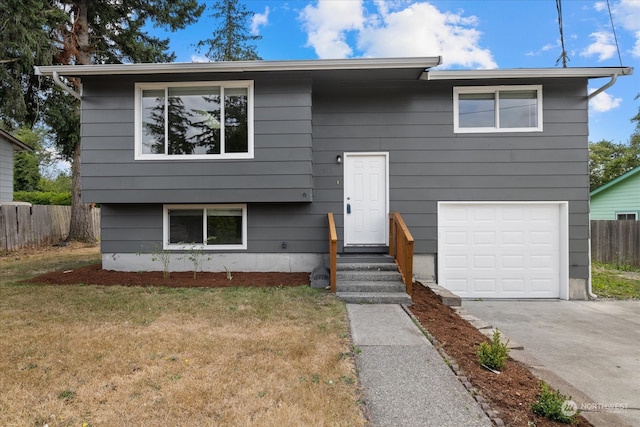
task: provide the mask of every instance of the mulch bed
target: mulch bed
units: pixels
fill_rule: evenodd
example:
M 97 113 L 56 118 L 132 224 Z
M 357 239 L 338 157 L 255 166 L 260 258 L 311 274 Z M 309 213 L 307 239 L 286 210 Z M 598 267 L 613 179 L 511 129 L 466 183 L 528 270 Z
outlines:
M 443 349 L 449 357 L 455 361 L 464 375 L 483 398 L 504 422 L 508 426 L 542 427 L 553 426 L 566 426 L 566 424 L 558 423 L 536 415 L 530 410 L 531 404 L 536 401 L 539 390 L 539 380 L 522 364 L 510 358 L 500 374 L 493 373 L 483 368 L 477 361 L 476 347 L 487 339 L 483 334 L 461 317 L 450 307 L 443 305 L 437 296 L 429 289 L 421 285 L 414 286 L 413 303 L 409 310 L 437 342 L 436 346 Z M 575 426 L 593 426 L 589 422 L 579 415 Z
M 79 284 L 108 286 L 112 285 L 131 286 L 185 288 L 196 287 L 216 288 L 223 287 L 286 287 L 306 285 L 310 283 L 310 274 L 306 273 L 238 272 L 231 272 L 232 279 L 227 278 L 227 272 L 198 272 L 194 279 L 194 272 L 171 272 L 168 278 L 163 277 L 163 272 L 127 272 L 107 270 L 103 270 L 100 263 L 70 270 L 49 272 L 24 281 L 24 283 L 34 283 L 56 285 L 66 285 Z

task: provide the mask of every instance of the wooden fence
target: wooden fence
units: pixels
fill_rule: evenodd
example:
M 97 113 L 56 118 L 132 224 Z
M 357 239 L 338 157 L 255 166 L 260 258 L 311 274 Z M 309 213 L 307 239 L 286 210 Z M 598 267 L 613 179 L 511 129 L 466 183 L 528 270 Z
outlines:
M 43 246 L 59 242 L 66 238 L 69 231 L 71 206 L 37 205 L 0 205 L 0 251 L 11 251 L 25 247 Z M 98 238 L 100 229 L 100 209 L 95 207 L 92 211 L 94 229 Z
M 592 260 L 604 263 L 626 265 L 632 265 L 640 267 L 640 221 L 602 220 L 591 220 L 591 254 Z

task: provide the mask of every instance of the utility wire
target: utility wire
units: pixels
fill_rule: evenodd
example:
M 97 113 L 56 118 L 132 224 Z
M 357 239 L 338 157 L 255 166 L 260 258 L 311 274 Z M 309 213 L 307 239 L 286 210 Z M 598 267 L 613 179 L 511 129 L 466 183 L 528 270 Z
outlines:
M 562 12 L 562 7 L 561 0 L 556 0 L 556 5 L 558 16 L 558 21 L 559 27 L 560 37 L 562 52 L 560 57 L 556 60 L 556 65 L 562 61 L 562 68 L 567 68 L 567 63 L 569 60 L 567 53 L 565 49 L 563 29 Z
M 620 50 L 614 25 L 609 0 L 607 0 L 608 13 L 609 13 L 610 20 L 615 43 L 620 64 L 621 67 L 623 67 Z

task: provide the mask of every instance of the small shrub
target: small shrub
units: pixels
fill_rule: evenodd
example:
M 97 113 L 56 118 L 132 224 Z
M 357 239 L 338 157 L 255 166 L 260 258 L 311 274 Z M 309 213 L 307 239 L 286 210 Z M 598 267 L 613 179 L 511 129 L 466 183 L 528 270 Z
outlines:
M 506 343 L 502 343 L 500 333 L 497 329 L 493 332 L 493 336 L 489 343 L 484 342 L 479 345 L 477 349 L 477 355 L 479 363 L 484 366 L 493 370 L 499 370 L 503 368 L 509 355 L 509 350 Z
M 545 382 L 540 382 L 541 391 L 538 396 L 538 400 L 532 404 L 531 408 L 534 413 L 538 415 L 543 416 L 553 421 L 557 421 L 562 423 L 569 424 L 573 423 L 578 412 L 574 408 L 567 405 L 571 398 L 561 394 L 559 390 L 553 391 Z
M 172 256 L 172 253 L 164 250 L 161 246 L 156 246 L 154 250 L 151 255 L 151 260 L 155 262 L 161 262 L 163 269 L 163 278 L 167 280 L 170 276 L 170 264 Z
M 193 278 L 196 279 L 197 277 L 197 272 L 202 268 L 202 263 L 211 260 L 211 256 L 207 256 L 204 252 L 196 243 L 192 243 L 189 249 L 189 252 L 187 257 L 193 264 Z

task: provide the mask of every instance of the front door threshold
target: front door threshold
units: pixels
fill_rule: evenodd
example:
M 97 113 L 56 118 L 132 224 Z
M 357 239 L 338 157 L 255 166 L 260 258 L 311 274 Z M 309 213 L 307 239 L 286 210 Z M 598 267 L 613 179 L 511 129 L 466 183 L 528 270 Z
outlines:
M 343 249 L 343 253 L 366 253 L 381 254 L 385 254 L 389 252 L 389 247 L 385 245 L 370 245 L 366 246 L 345 246 Z

